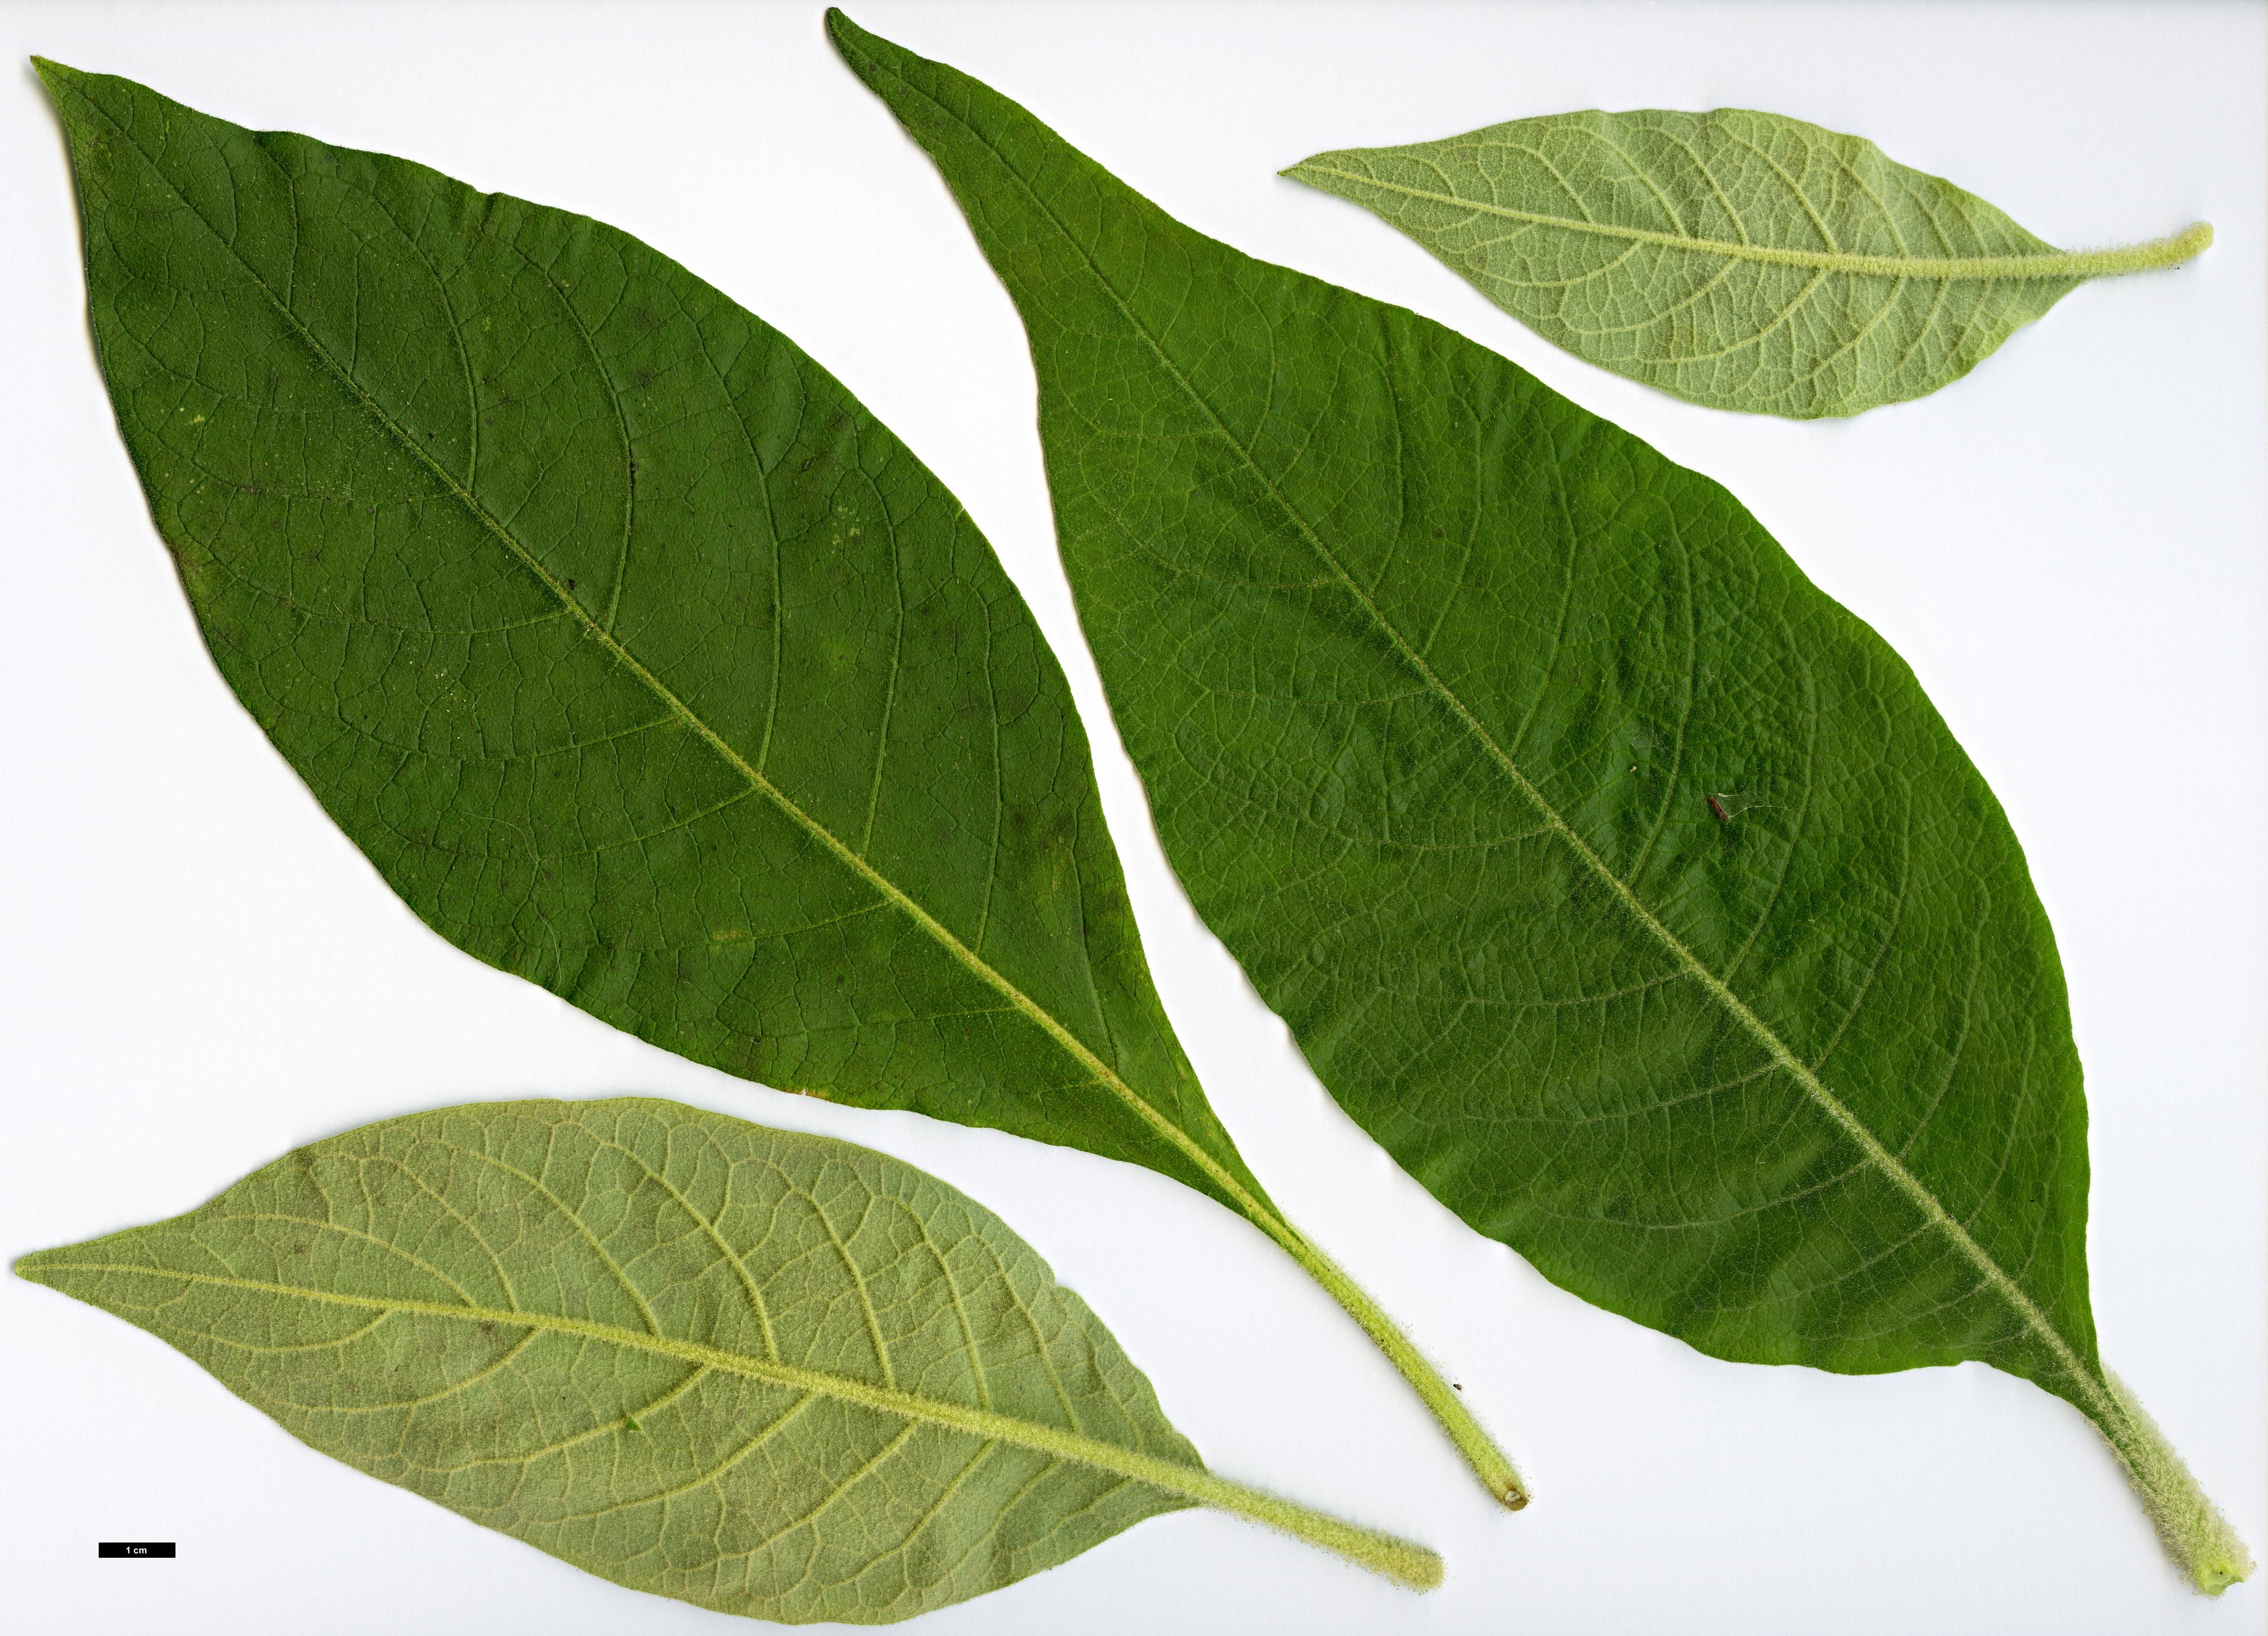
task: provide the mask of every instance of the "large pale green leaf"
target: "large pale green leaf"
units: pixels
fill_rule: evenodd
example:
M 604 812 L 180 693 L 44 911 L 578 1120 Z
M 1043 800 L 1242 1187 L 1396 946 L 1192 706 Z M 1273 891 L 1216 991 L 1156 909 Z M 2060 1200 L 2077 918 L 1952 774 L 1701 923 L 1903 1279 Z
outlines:
M 2198 1582 L 2217 1588 L 2245 1567 L 2244 1552 L 2100 1360 L 2086 1287 L 2086 1114 L 2055 945 L 2003 813 L 1904 666 L 1872 631 L 1817 590 L 1729 493 L 1550 391 L 1506 360 L 1415 314 L 1241 254 L 1176 223 L 995 92 L 835 17 L 840 48 L 937 161 L 1027 325 L 1062 552 L 1114 711 L 1182 881 L 1344 1107 L 1446 1204 L 1572 1291 L 1724 1358 L 1867 1372 L 1980 1359 L 2039 1382 L 2101 1426 Z
M 1145 1518 L 1194 1504 L 1218 1505 L 1293 1532 L 1423 1588 L 1440 1576 L 1433 1554 L 1215 1478 L 1162 1414 L 1149 1383 L 1082 1301 L 997 1216 L 931 1175 L 873 1151 L 650 1099 L 481 1103 L 377 1124 L 294 1151 L 185 1216 L 19 1259 L 17 1272 L 126 1318 L 177 1347 L 312 1447 L 614 1581 L 722 1610 L 784 1621 L 890 1622 L 981 1594 L 1064 1561 Z
M 1845 415 L 1927 394 L 1961 376 L 2088 278 L 2172 265 L 2202 251 L 2213 239 L 2205 223 L 2164 240 L 2107 251 L 2062 252 L 1960 187 L 1890 160 L 1873 143 L 1782 115 L 1726 108 L 1708 113 L 1590 111 L 1520 120 L 1429 143 L 1321 153 L 1282 173 L 1368 207 L 1418 241 L 1515 317 L 1583 358 L 1702 405 L 1808 418 Z
M 962 508 L 887 430 L 792 343 L 680 266 L 603 223 L 469 188 L 416 164 L 222 122 L 129 82 L 42 63 L 77 168 L 92 326 L 117 419 L 209 645 L 228 682 L 323 805 L 422 918 L 461 947 L 654 1043 L 747 1078 L 863 1106 L 908 1109 L 1151 1166 L 1241 1212 L 1311 1270 L 1401 1367 L 1498 1492 L 1518 1504 L 1524 1491 L 1460 1398 L 1373 1303 L 1278 1214 L 1211 1111 L 1154 993 L 1067 685 L 1022 601 Z

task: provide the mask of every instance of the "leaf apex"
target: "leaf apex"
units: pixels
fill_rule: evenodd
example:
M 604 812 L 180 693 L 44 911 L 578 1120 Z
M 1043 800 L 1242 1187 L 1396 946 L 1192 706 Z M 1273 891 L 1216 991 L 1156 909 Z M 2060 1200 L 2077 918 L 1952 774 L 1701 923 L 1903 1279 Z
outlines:
M 823 20 L 828 39 L 851 70 L 873 88 L 872 74 L 877 68 L 878 48 L 886 48 L 890 44 L 859 26 L 838 6 L 828 6 Z
M 1299 181 L 1321 192 L 1338 194 L 1340 189 L 1333 186 L 1322 168 L 1327 161 L 1342 156 L 1337 151 L 1328 151 L 1310 155 L 1278 172 L 1278 175 Z

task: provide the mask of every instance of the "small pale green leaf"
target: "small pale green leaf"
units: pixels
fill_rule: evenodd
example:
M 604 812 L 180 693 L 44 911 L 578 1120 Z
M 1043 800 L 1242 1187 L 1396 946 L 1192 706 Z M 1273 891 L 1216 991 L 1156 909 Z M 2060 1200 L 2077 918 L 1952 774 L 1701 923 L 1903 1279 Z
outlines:
M 2066 253 L 2030 233 L 1994 206 L 1946 181 L 1892 161 L 1871 142 L 1778 114 L 1723 108 L 1711 113 L 1590 111 L 1521 120 L 1433 142 L 1321 153 L 1282 173 L 1362 204 L 1403 230 L 1518 319 L 1582 358 L 1701 405 L 1804 418 L 1839 416 L 1926 394 L 1962 375 L 2086 279 L 2173 265 L 2204 250 L 2213 237 L 2205 223 L 2164 240 L 2107 251 Z
M 1550 390 L 1505 358 L 1413 313 L 1248 256 L 1180 225 L 989 87 L 859 30 L 835 14 L 844 56 L 937 161 L 1027 327 L 1062 554 L 1113 710 L 1181 880 L 1343 1106 L 1445 1204 L 1570 1290 L 1723 1358 L 1866 1373 L 1979 1359 L 2036 1381 L 2092 1417 L 2128 1466 L 2183 1565 L 2208 1589 L 2250 1571 L 2245 1552 L 2100 1360 L 2087 1289 L 2085 1106 L 2056 947 L 2006 816 L 1906 667 L 1874 633 L 1818 590 L 1729 493 Z
M 77 170 L 92 328 L 119 424 L 210 648 L 230 684 L 328 812 L 420 917 L 458 946 L 654 1043 L 740 1076 L 861 1106 L 906 1109 L 1149 1166 L 1241 1212 L 1317 1277 L 1410 1380 L 1494 1493 L 1516 1507 L 1526 1493 L 1469 1408 L 1373 1301 L 1278 1214 L 1211 1109 L 1155 994 L 1067 685 L 1028 610 L 967 512 L 886 427 L 788 339 L 672 261 L 603 223 L 469 188 L 419 165 L 211 119 L 132 83 L 41 62 Z
M 965 1599 L 1064 1562 L 1148 1516 L 1201 1503 L 1237 1510 L 1421 1586 L 1439 1581 L 1440 1562 L 1424 1549 L 1313 1514 L 1211 1476 L 1106 1329 L 1021 1238 L 967 1196 L 900 1161 L 828 1138 L 775 1131 L 660 1100 L 471 1104 L 370 1125 L 286 1154 L 185 1216 L 19 1259 L 17 1272 L 123 1317 L 173 1345 L 313 1448 L 618 1583 L 725 1611 L 787 1622 L 888 1623 Z

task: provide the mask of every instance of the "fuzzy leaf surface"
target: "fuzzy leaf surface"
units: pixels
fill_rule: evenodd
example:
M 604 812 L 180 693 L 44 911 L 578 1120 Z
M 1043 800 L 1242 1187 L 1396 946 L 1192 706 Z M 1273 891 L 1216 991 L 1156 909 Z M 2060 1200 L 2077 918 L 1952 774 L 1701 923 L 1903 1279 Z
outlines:
M 311 1447 L 617 1583 L 727 1612 L 788 1622 L 887 1623 L 960 1601 L 1056 1565 L 1189 1498 L 1093 1462 L 1124 1455 L 1201 1472 L 1197 1454 L 1165 1419 L 1147 1381 L 1079 1297 L 998 1218 L 935 1177 L 874 1151 L 648 1099 L 468 1105 L 370 1125 L 286 1154 L 185 1216 L 19 1260 L 18 1272 L 132 1322 L 176 1347 Z
M 2186 260 L 2211 241 L 2210 228 L 2119 251 L 2066 254 L 2027 231 L 1998 208 L 1947 181 L 1893 161 L 1871 142 L 1780 114 L 1722 108 L 1709 113 L 1588 111 L 1519 120 L 1434 142 L 1319 153 L 1284 173 L 1361 204 L 1403 230 L 1517 319 L 1580 357 L 1698 404 L 1803 418 L 1845 415 L 1927 394 L 1962 376 L 2087 278 Z

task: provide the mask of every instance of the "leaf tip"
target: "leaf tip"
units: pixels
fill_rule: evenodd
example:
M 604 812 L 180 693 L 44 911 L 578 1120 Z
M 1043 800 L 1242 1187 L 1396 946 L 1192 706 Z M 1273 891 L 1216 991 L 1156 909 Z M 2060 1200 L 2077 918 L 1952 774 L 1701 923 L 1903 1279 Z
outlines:
M 869 70 L 874 66 L 875 48 L 887 43 L 859 26 L 840 7 L 829 6 L 824 15 L 824 24 L 829 40 L 850 67 L 864 79 L 870 79 Z
M 1333 167 L 1330 161 L 1344 157 L 1336 151 L 1326 151 L 1310 155 L 1277 173 L 1319 191 L 1360 203 L 1343 184 L 1347 173 Z
M 824 25 L 830 38 L 840 48 L 859 44 L 872 37 L 848 17 L 842 8 L 830 5 L 824 13 Z

